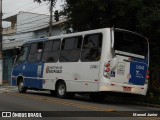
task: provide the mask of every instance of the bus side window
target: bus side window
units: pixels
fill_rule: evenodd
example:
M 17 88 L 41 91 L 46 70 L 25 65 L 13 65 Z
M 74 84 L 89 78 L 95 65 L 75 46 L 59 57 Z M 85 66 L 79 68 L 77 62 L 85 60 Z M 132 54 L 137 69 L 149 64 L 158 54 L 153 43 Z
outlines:
M 44 50 L 42 60 L 44 62 L 57 62 L 58 60 L 60 47 L 60 43 L 61 43 L 60 39 L 58 40 L 50 41 L 46 41 L 44 45 Z
M 79 61 L 81 48 L 82 42 L 82 37 L 80 36 L 75 37 L 67 38 L 63 39 L 62 43 L 60 56 L 59 61 L 62 62 L 75 62 Z
M 32 43 L 30 47 L 30 49 L 28 61 L 31 62 L 36 62 L 41 60 L 41 58 L 43 47 L 43 42 L 39 42 L 37 43 Z
M 90 35 L 86 35 L 84 38 L 82 51 L 81 56 L 81 61 L 85 62 L 90 61 L 99 61 L 101 56 L 102 40 L 102 34 L 94 34 Z
M 28 50 L 28 46 L 24 46 L 26 47 L 22 47 L 20 52 L 16 61 L 16 63 L 20 63 L 26 61 Z

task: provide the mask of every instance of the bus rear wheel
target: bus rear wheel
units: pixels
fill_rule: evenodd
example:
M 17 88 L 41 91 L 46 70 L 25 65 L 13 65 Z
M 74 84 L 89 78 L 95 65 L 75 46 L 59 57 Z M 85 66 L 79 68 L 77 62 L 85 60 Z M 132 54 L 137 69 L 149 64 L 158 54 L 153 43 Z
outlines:
M 59 82 L 56 89 L 56 93 L 57 97 L 62 98 L 66 98 L 67 95 L 66 90 L 66 84 L 65 83 L 61 81 L 62 82 Z
M 24 85 L 23 80 L 20 80 L 18 83 L 18 89 L 19 93 L 25 93 L 27 90 L 26 86 L 25 88 Z
M 90 98 L 94 101 L 96 102 L 100 102 L 104 100 L 106 96 L 104 95 L 106 94 L 100 93 L 90 93 Z

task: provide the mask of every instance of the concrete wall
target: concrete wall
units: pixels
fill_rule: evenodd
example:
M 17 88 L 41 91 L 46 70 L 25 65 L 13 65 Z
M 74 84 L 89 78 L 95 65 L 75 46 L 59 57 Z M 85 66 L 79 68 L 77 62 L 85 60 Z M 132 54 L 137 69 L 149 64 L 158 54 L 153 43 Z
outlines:
M 33 31 L 46 27 L 49 25 L 49 16 L 47 15 L 36 14 L 32 13 L 22 12 L 21 13 L 17 15 L 17 33 L 19 33 Z

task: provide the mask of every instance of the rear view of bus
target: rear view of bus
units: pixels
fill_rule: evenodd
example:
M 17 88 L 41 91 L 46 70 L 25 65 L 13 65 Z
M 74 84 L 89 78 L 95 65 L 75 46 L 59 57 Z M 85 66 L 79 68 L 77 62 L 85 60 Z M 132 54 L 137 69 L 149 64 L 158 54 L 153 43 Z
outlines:
M 148 74 L 149 60 L 149 45 L 148 40 L 144 37 L 136 33 L 121 29 L 116 29 L 113 31 L 111 31 L 112 41 L 113 57 L 114 55 L 113 59 L 106 63 L 105 64 L 104 76 L 110 80 L 106 89 L 108 91 L 118 92 L 136 94 L 142 95 L 146 95 L 148 86 L 149 72 Z

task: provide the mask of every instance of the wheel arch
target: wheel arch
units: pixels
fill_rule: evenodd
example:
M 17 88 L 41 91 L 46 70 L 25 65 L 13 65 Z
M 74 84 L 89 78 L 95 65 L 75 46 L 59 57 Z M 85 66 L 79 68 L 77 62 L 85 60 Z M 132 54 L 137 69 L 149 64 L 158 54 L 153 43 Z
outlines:
M 17 79 L 17 86 L 21 80 L 24 82 L 24 77 L 22 76 L 18 76 Z
M 57 89 L 58 85 L 60 82 L 64 82 L 65 86 L 66 84 L 66 82 L 62 79 L 58 79 L 55 84 L 55 91 Z M 67 88 L 67 87 L 66 86 L 66 88 Z

